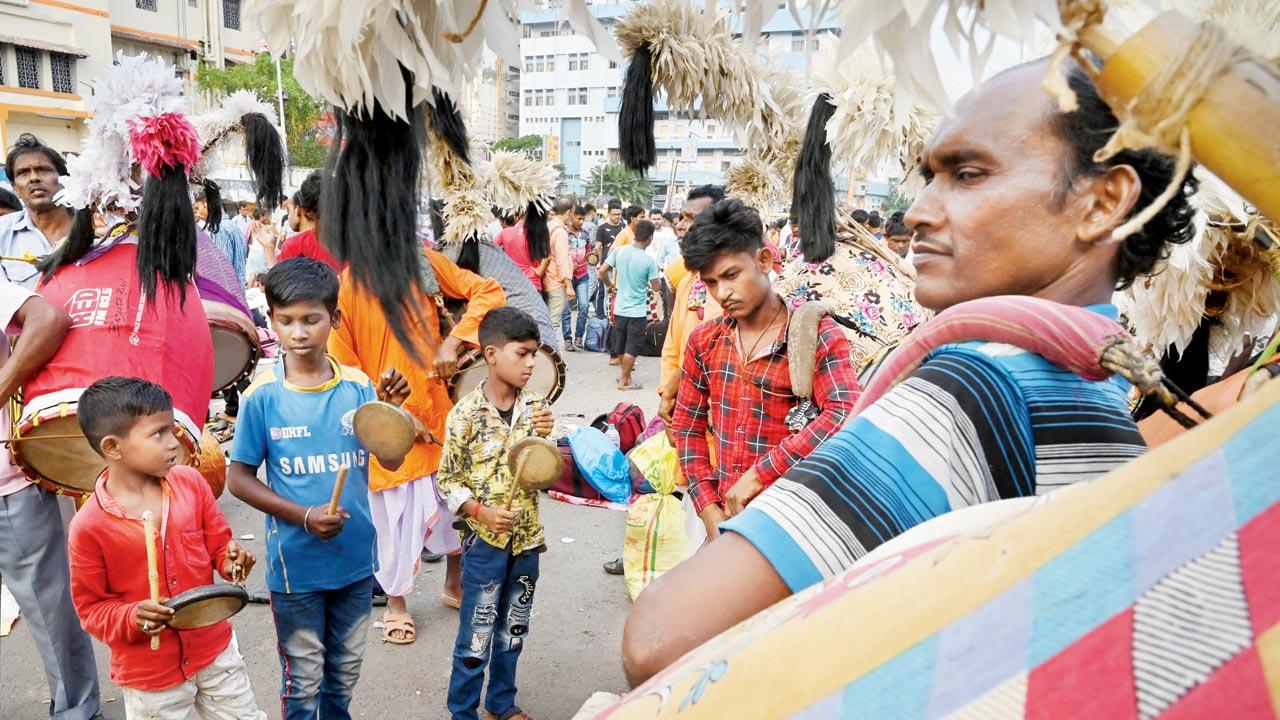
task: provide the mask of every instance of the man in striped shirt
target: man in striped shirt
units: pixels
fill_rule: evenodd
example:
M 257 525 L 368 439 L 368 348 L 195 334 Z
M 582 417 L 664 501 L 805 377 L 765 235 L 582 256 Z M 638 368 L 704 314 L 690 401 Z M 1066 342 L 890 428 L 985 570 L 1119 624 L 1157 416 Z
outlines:
M 1038 494 L 1112 470 L 1145 450 L 1127 409 L 1125 385 L 1117 381 L 1090 383 L 1032 354 L 1007 345 L 960 342 L 935 349 L 912 376 L 892 389 L 722 526 L 722 536 L 649 587 L 634 606 L 624 634 L 624 664 L 633 683 L 649 677 L 697 645 L 785 597 L 839 573 L 875 547 L 915 525 L 949 511 L 993 500 Z M 1067 78 L 1078 99 L 1079 109 L 1063 115 L 1039 87 L 1049 65 L 1043 61 L 1015 68 L 983 84 L 957 105 L 955 117 L 943 123 L 923 152 L 922 169 L 927 184 L 904 220 L 917 235 L 913 243 L 917 301 L 936 312 L 972 299 L 1002 295 L 1028 295 L 1115 316 L 1109 299 L 1114 289 L 1151 270 L 1169 242 L 1187 242 L 1193 233 L 1187 195 L 1194 191 L 1194 179 L 1145 227 L 1121 241 L 1112 232 L 1167 187 L 1173 176 L 1173 159 L 1150 151 L 1124 151 L 1100 163 L 1093 158 L 1118 124 L 1086 75 L 1073 66 Z

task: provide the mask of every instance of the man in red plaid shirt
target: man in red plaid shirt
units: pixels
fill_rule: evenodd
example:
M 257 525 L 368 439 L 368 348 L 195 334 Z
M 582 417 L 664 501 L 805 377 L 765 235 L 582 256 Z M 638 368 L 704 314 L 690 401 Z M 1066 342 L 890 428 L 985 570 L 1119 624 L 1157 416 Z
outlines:
M 774 254 L 763 243 L 763 225 L 757 212 L 736 200 L 725 200 L 701 213 L 680 244 L 687 268 L 699 273 L 710 295 L 723 307 L 726 316 L 699 325 L 691 334 L 684 357 L 683 374 L 673 421 L 677 451 L 693 505 L 706 527 L 709 539 L 719 535 L 718 524 L 741 511 L 748 501 L 809 454 L 842 425 L 861 390 L 851 363 L 849 342 L 834 321 L 824 317 L 819 327 L 812 401 L 819 413 L 797 433 L 788 429 L 788 415 L 803 401 L 792 393 L 788 365 L 786 335 L 790 314 L 787 304 L 772 290 L 769 276 Z M 708 428 L 714 438 L 716 463 L 711 462 L 707 437 Z

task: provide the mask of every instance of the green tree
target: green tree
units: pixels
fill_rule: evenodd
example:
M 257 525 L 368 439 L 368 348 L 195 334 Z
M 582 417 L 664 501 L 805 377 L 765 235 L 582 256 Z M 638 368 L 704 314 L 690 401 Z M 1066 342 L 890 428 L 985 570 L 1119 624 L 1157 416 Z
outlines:
M 901 185 L 897 178 L 890 181 L 890 191 L 888 196 L 882 205 L 881 212 L 883 216 L 887 217 L 895 212 L 906 212 L 914 201 L 914 198 L 909 197 L 901 193 Z
M 619 162 L 610 162 L 603 165 L 598 165 L 594 167 L 586 183 L 587 194 L 591 196 L 600 196 L 617 197 L 624 201 L 647 207 L 651 202 L 655 194 L 654 186 L 641 175 L 629 169 Z
M 541 160 L 543 155 L 543 137 L 536 134 L 531 134 L 514 138 L 503 138 L 493 143 L 490 150 L 497 151 L 506 151 L 521 152 L 536 160 Z
M 327 150 L 327 145 L 319 140 L 321 120 L 327 109 L 323 102 L 307 94 L 293 76 L 293 58 L 282 58 L 281 63 L 281 79 L 285 96 L 285 129 L 287 133 L 290 162 L 294 166 L 315 167 L 323 165 Z M 244 89 L 252 91 L 274 107 L 277 90 L 275 61 L 266 53 L 260 53 L 252 63 L 238 64 L 224 69 L 203 64 L 198 69 L 196 80 L 198 88 L 221 95 Z

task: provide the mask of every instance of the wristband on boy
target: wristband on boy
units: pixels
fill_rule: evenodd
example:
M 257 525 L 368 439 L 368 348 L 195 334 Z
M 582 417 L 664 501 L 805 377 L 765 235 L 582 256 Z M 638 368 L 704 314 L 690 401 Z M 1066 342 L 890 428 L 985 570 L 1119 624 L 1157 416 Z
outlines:
M 478 502 L 474 502 L 472 507 L 469 513 L 472 519 L 478 519 L 479 515 L 481 511 L 484 507 L 484 505 Z

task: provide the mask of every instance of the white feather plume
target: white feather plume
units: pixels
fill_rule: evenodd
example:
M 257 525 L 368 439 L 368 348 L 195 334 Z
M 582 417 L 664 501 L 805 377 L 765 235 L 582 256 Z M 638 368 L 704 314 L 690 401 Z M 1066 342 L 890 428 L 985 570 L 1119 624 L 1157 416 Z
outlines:
M 194 177 L 204 178 L 216 174 L 222 167 L 221 154 L 242 135 L 241 117 L 253 113 L 264 115 L 271 123 L 276 124 L 274 108 L 250 90 L 239 90 L 228 95 L 217 109 L 191 118 L 202 146 L 201 158 L 191 172 Z
M 730 168 L 726 175 L 725 192 L 726 196 L 739 199 L 749 206 L 754 208 L 763 215 L 773 206 L 782 202 L 786 199 L 789 182 L 784 180 L 775 168 L 755 153 L 750 153 Z
M 667 106 L 673 111 L 720 119 L 735 129 L 744 145 L 753 148 L 780 174 L 789 178 L 802 140 L 809 93 L 808 85 L 792 71 L 780 69 L 767 59 L 757 58 L 734 39 L 728 17 L 711 6 L 705 9 L 687 0 L 651 0 L 632 9 L 617 25 L 618 43 L 629 58 L 643 45 L 649 45 L 654 58 L 653 81 L 655 90 L 665 95 Z
M 869 47 L 864 46 L 853 53 L 852 57 L 841 60 L 829 52 L 815 64 L 814 79 L 817 91 L 830 94 L 835 110 L 826 127 L 828 143 L 831 147 L 833 164 L 845 167 L 864 175 L 876 174 L 882 165 L 890 164 L 901 177 L 906 177 L 917 162 L 924 145 L 937 123 L 938 117 L 920 105 L 903 105 L 895 100 L 895 81 Z
M 371 110 L 376 104 L 393 117 L 407 118 L 406 96 L 412 105 L 431 101 L 433 86 L 456 98 L 462 85 L 481 64 L 484 45 L 489 44 L 510 63 L 517 64 L 518 38 L 513 19 L 519 17 L 520 5 L 516 0 L 250 0 L 245 13 L 259 22 L 268 45 L 276 55 L 292 49 L 295 59 L 294 76 L 308 93 L 348 110 Z M 565 12 L 575 27 L 599 27 L 598 22 L 583 3 L 575 3 Z
M 491 156 L 487 170 L 483 174 L 486 180 L 485 193 L 493 205 L 508 211 L 522 211 L 532 202 L 537 202 L 543 212 L 550 208 L 558 179 L 558 171 L 546 161 L 534 160 L 520 152 L 496 151 Z
M 920 103 L 942 113 L 950 108 L 950 100 L 929 40 L 936 20 L 943 17 L 942 30 L 957 54 L 969 60 L 969 69 L 975 84 L 981 79 L 992 47 L 994 33 L 1024 44 L 1035 42 L 1038 22 L 1047 24 L 1056 32 L 1062 29 L 1056 0 L 843 0 L 841 7 L 844 29 L 841 38 L 841 56 L 846 57 L 870 38 L 881 53 L 888 56 L 897 79 L 898 102 L 907 107 Z
M 186 111 L 187 101 L 182 94 L 182 83 L 175 75 L 172 68 L 159 59 L 146 54 L 130 55 L 121 52 L 116 55 L 116 64 L 109 68 L 102 78 L 93 83 L 93 92 L 85 102 L 92 116 L 86 123 L 89 132 L 80 155 L 67 157 L 68 176 L 61 179 L 63 188 L 56 197 L 59 203 L 78 209 L 93 206 L 113 206 L 123 212 L 135 211 L 139 198 L 139 185 L 133 181 L 133 157 L 129 137 L 130 125 L 139 119 Z

